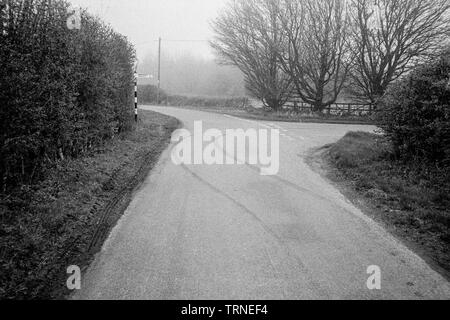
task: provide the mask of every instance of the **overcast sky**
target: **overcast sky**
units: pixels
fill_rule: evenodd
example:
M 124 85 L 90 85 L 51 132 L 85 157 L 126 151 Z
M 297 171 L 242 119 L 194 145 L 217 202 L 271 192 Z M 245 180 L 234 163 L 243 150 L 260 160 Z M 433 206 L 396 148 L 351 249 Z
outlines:
M 74 5 L 87 8 L 90 12 L 98 15 L 105 21 L 111 24 L 115 30 L 127 36 L 137 49 L 138 56 L 141 60 L 149 53 L 157 53 L 157 39 L 161 36 L 163 40 L 163 49 L 166 55 L 169 53 L 174 56 L 190 53 L 204 56 L 213 59 L 213 55 L 206 40 L 210 39 L 212 35 L 209 23 L 225 5 L 228 0 L 68 0 Z

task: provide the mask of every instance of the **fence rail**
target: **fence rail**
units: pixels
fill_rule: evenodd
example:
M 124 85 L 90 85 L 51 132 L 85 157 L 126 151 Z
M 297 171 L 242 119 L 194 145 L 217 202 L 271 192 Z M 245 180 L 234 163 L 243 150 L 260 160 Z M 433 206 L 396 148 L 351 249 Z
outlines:
M 374 104 L 354 103 L 333 103 L 325 108 L 323 112 L 325 114 L 339 116 L 369 116 L 373 114 L 376 110 Z M 312 104 L 306 103 L 298 99 L 292 99 L 285 104 L 284 108 L 290 112 L 299 113 L 314 113 L 314 107 Z

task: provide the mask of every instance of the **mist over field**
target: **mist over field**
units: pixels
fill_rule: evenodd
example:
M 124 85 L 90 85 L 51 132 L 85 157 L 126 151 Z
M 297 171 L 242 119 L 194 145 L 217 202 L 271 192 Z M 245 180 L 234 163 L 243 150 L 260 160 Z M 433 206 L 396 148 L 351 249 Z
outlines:
M 214 60 L 187 53 L 177 57 L 176 56 L 164 55 L 161 60 L 161 67 L 162 71 L 161 78 L 161 85 L 162 89 L 171 94 L 194 95 L 219 97 L 226 96 L 232 97 L 245 95 L 244 85 L 242 73 L 235 67 L 218 65 Z M 140 84 L 157 84 L 157 56 L 149 54 L 142 62 L 139 66 L 139 72 L 144 74 L 154 76 L 150 79 L 141 79 Z

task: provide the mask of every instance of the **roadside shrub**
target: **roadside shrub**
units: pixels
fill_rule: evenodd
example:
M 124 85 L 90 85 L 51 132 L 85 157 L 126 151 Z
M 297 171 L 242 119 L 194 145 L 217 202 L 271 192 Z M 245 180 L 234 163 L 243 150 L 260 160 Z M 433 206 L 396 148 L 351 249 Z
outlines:
M 248 104 L 248 98 L 226 98 L 204 97 L 191 97 L 175 95 L 167 96 L 166 104 L 172 106 L 180 106 L 203 107 L 212 107 L 224 109 L 239 108 L 245 108 Z
M 111 138 L 114 134 L 131 129 L 133 106 L 133 76 L 134 50 L 125 37 L 115 32 L 108 26 L 97 18 L 90 15 L 84 10 L 81 14 L 81 29 L 68 29 L 67 20 L 74 13 L 69 10 L 69 3 L 63 0 L 1 0 L 0 12 L 0 118 L 0 192 L 7 193 L 19 185 L 28 184 L 38 181 L 44 168 L 54 166 L 56 162 L 68 158 L 75 158 L 80 156 Z
M 158 90 L 157 86 L 151 85 L 139 85 L 138 89 L 139 101 L 150 104 L 157 104 L 157 90 Z M 167 94 L 162 90 L 160 90 L 160 101 L 165 101 L 167 98 Z
M 410 75 L 394 84 L 389 88 L 381 103 L 377 119 L 380 126 L 386 133 L 392 142 L 397 156 L 409 160 L 432 162 L 447 166 L 450 164 L 450 47 L 447 51 L 443 52 L 440 58 L 413 71 Z
M 224 109 L 239 108 L 243 109 L 249 105 L 249 101 L 248 98 L 242 97 L 209 97 L 195 96 L 173 95 L 168 94 L 162 90 L 160 92 L 160 100 L 161 104 L 170 106 L 179 107 L 187 106 L 190 107 L 211 107 Z M 157 104 L 157 87 L 152 85 L 140 85 L 138 88 L 139 101 L 143 103 L 152 104 Z

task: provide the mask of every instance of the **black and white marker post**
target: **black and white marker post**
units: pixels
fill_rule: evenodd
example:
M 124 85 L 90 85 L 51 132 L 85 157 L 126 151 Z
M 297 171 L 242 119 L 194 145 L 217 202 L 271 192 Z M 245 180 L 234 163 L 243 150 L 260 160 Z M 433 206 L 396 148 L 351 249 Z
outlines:
M 135 74 L 135 96 L 134 94 L 135 100 L 135 121 L 137 124 L 138 120 L 138 76 L 139 76 L 137 72 Z
M 144 74 L 138 74 L 137 70 L 137 66 L 134 77 L 135 76 L 134 86 L 135 86 L 134 92 L 135 116 L 135 122 L 137 123 L 139 119 L 138 118 L 139 113 L 138 112 L 138 82 L 139 78 L 146 79 L 152 79 L 153 77 L 152 75 Z

